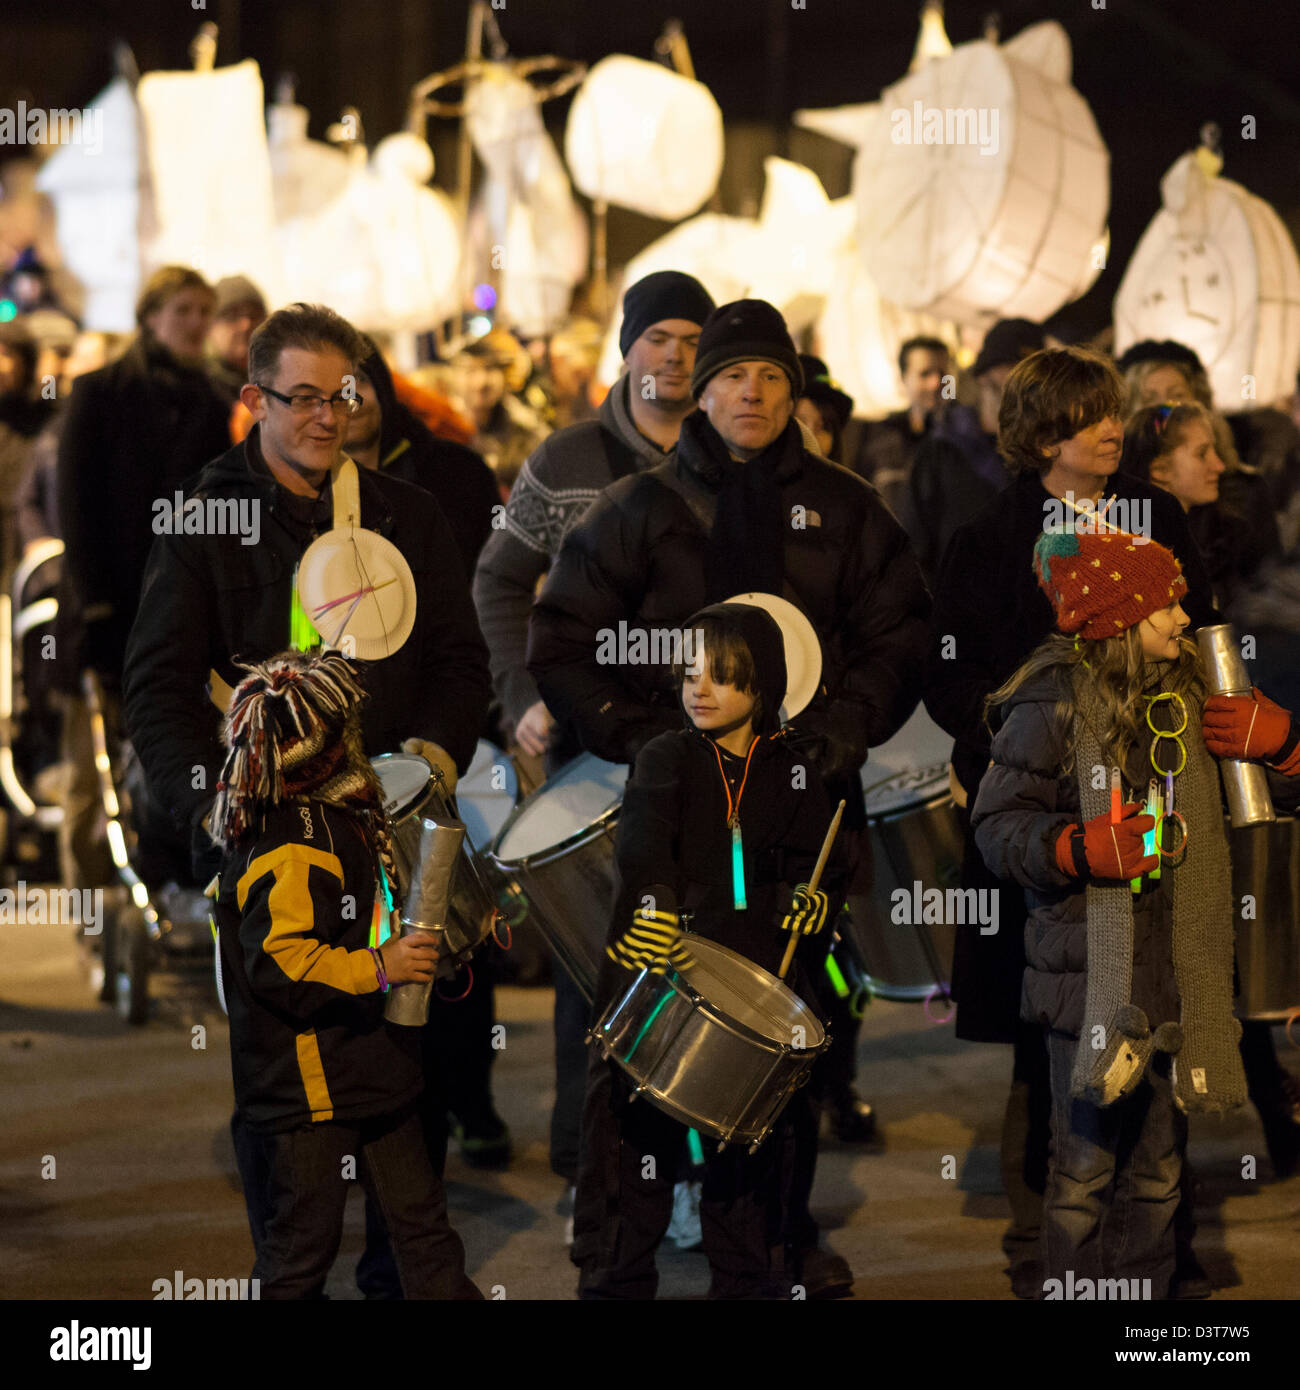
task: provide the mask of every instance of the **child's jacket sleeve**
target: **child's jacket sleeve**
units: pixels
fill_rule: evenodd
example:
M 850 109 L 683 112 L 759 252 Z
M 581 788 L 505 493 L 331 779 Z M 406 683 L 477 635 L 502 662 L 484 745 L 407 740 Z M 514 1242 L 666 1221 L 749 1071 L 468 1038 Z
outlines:
M 648 892 L 656 898 L 655 906 L 661 911 L 677 911 L 676 888 L 679 879 L 677 846 L 682 826 L 683 741 L 675 734 L 654 738 L 642 748 L 629 778 L 620 814 L 616 855 L 621 885 L 620 902 L 629 908 L 629 920 L 614 922 L 615 933 L 621 933 L 630 923 L 630 912 L 641 905 L 641 897 Z
M 1023 702 L 1014 707 L 992 743 L 992 765 L 982 779 L 972 816 L 975 842 L 991 873 L 1035 890 L 1051 891 L 1077 883 L 1057 867 L 1055 842 L 1065 827 L 1078 821 L 1077 802 L 1063 798 L 1060 770 L 1064 756 L 1064 739 L 1051 702 Z
M 359 942 L 369 920 L 371 903 L 345 902 L 343 865 L 333 851 L 297 843 L 281 843 L 253 856 L 237 884 L 237 901 L 241 913 L 240 940 L 250 987 L 264 1002 L 296 1020 L 308 1021 L 321 1009 L 344 998 L 367 995 L 379 989 L 373 956 L 363 946 L 354 950 L 328 944 L 346 933 Z

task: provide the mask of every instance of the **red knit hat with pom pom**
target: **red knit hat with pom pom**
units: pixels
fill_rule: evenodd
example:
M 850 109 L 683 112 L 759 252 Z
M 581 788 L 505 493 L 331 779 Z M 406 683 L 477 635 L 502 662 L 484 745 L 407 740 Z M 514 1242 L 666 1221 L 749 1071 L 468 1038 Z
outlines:
M 1170 550 L 1156 542 L 1117 530 L 1098 534 L 1070 529 L 1041 534 L 1034 547 L 1033 565 L 1039 584 L 1053 605 L 1059 630 L 1095 640 L 1118 635 L 1185 596 L 1188 588 L 1180 564 Z

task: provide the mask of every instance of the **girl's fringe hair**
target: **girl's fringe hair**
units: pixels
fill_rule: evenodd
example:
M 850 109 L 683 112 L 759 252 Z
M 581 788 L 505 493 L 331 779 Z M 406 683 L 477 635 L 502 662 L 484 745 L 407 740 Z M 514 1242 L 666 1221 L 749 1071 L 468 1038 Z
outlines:
M 984 717 L 987 728 L 992 711 L 1038 674 L 1056 669 L 1065 673 L 1068 692 L 1057 701 L 1056 713 L 1069 733 L 1063 772 L 1073 772 L 1075 756 L 1075 716 L 1078 711 L 1077 692 L 1088 691 L 1092 697 L 1087 714 L 1099 738 L 1108 764 L 1123 767 L 1130 751 L 1141 741 L 1146 710 L 1139 700 L 1149 683 L 1138 624 L 1119 635 L 1095 640 L 1052 632 L 1004 684 L 985 698 Z M 1179 638 L 1179 653 L 1164 687 L 1180 695 L 1188 706 L 1188 721 L 1199 720 L 1206 693 L 1205 674 L 1197 645 L 1186 637 Z

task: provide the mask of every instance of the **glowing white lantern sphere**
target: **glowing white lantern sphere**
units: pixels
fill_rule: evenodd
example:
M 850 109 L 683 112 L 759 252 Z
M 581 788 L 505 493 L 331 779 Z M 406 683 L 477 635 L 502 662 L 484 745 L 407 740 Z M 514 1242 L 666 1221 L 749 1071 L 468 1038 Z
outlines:
M 721 173 L 724 151 L 722 114 L 708 87 L 659 65 L 624 55 L 612 55 L 593 65 L 572 103 L 566 128 L 565 157 L 577 188 L 586 196 L 673 222 L 694 213 L 714 194 Z
M 866 267 L 886 300 L 960 322 L 987 323 L 998 317 L 1021 316 L 1042 321 L 1075 296 L 1092 269 L 1094 247 L 1103 233 L 1108 209 L 1109 157 L 1086 101 L 1070 84 L 1070 48 L 1063 28 L 1049 22 L 1032 26 L 1002 46 L 986 40 L 959 45 L 948 57 L 934 58 L 883 92 L 878 111 L 865 118 L 853 179 L 859 210 L 858 238 Z
M 1136 341 L 1174 339 L 1194 349 L 1206 366 L 1216 403 L 1225 411 L 1274 402 L 1293 390 L 1300 361 L 1300 259 L 1284 224 L 1268 204 L 1232 181 L 1217 177 L 1218 162 L 1205 150 L 1179 158 L 1161 180 L 1163 206 L 1144 233 L 1125 272 L 1114 304 L 1116 349 L 1119 354 Z

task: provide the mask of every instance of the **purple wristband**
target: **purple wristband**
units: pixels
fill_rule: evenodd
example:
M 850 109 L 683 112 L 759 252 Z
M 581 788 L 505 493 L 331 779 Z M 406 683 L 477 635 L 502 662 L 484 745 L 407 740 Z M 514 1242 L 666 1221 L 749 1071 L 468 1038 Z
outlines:
M 371 947 L 366 947 L 374 959 L 377 976 L 381 991 L 386 993 L 389 989 L 389 983 L 384 968 L 381 954 L 378 949 Z

